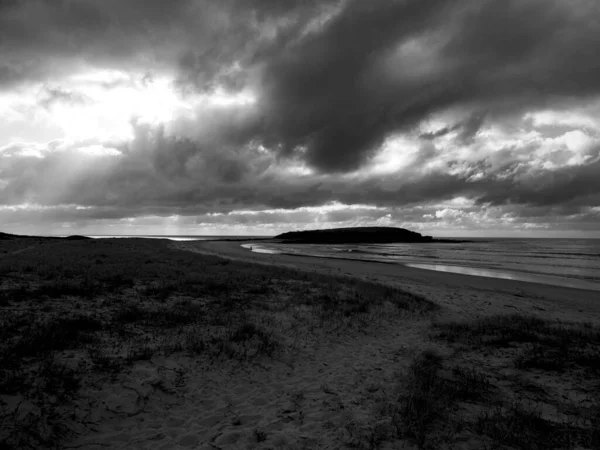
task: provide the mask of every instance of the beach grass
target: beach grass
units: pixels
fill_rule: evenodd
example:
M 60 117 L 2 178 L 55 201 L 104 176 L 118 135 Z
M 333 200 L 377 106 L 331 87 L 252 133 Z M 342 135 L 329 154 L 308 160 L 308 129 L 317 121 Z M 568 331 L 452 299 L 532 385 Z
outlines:
M 392 409 L 391 420 L 398 432 L 413 439 L 419 448 L 436 448 L 458 442 L 471 442 L 470 448 L 519 449 L 600 448 L 600 382 L 598 376 L 600 326 L 544 319 L 526 315 L 512 314 L 492 316 L 473 321 L 434 322 L 431 331 L 432 342 L 445 343 L 453 352 L 445 357 L 429 350 L 418 355 L 400 382 L 401 388 Z
M 316 345 L 325 336 L 342 336 L 346 333 L 361 333 L 394 317 L 406 314 L 424 314 L 435 309 L 435 304 L 421 297 L 396 289 L 355 279 L 300 272 L 289 269 L 259 266 L 181 251 L 170 247 L 168 242 L 131 239 L 82 240 L 78 241 L 27 239 L 17 243 L 12 240 L 2 241 L 0 303 L 2 310 L 0 321 L 0 447 L 5 448 L 32 448 L 56 446 L 91 426 L 80 412 L 85 409 L 78 397 L 79 390 L 105 376 L 114 377 L 138 363 L 160 356 L 180 355 L 200 357 L 213 365 L 225 360 L 249 362 L 262 358 L 285 360 L 302 346 Z

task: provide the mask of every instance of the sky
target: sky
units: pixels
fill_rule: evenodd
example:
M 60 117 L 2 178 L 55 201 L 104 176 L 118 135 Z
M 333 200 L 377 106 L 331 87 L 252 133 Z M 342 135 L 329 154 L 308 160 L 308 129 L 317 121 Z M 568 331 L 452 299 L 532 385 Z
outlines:
M 433 236 L 600 237 L 600 1 L 591 0 L 0 0 L 0 231 L 23 234 L 94 234 L 271 235 L 290 230 L 359 226 L 399 226 Z

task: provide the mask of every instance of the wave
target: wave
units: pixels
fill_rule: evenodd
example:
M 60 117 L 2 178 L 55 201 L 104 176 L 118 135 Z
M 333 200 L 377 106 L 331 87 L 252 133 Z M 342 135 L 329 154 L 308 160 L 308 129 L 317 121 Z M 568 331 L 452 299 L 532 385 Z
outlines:
M 359 245 L 333 245 L 297 246 L 290 244 L 265 243 L 260 246 L 273 252 L 316 257 L 366 261 L 393 264 L 432 264 L 467 267 L 473 270 L 489 270 L 517 274 L 522 273 L 530 276 L 551 277 L 588 283 L 600 283 L 600 241 L 555 240 L 521 241 L 513 240 L 445 246 L 411 244 Z

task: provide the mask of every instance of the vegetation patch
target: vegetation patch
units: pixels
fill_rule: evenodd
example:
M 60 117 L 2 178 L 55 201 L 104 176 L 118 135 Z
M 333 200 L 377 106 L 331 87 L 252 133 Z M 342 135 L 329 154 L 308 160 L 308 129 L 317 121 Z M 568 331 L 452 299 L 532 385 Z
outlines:
M 546 371 L 563 372 L 570 370 L 582 369 L 594 375 L 600 374 L 600 328 L 587 324 L 571 324 L 558 321 L 549 321 L 534 317 L 515 314 L 491 317 L 474 322 L 463 323 L 451 322 L 437 325 L 435 337 L 450 343 L 462 344 L 470 348 L 484 348 L 493 350 L 504 349 L 512 350 L 514 365 L 520 369 L 537 369 Z
M 432 333 L 434 340 L 449 345 L 455 352 L 445 361 L 430 354 L 423 354 L 415 360 L 409 374 L 406 392 L 399 400 L 395 418 L 414 438 L 420 448 L 431 447 L 432 439 L 449 445 L 460 435 L 461 442 L 472 442 L 472 448 L 525 449 L 555 449 L 600 448 L 600 382 L 597 376 L 599 359 L 600 329 L 590 324 L 562 322 L 515 314 L 490 317 L 475 321 L 438 323 L 433 326 Z
M 543 419 L 540 412 L 519 402 L 505 407 L 495 407 L 484 410 L 475 422 L 474 429 L 477 433 L 489 437 L 495 446 L 508 446 L 512 448 L 527 450 L 532 450 L 573 448 L 598 448 L 600 444 L 600 435 L 597 425 L 589 427 L 577 427 L 567 423 L 558 423 Z
M 295 353 L 299 345 L 317 347 L 325 336 L 366 332 L 405 314 L 425 314 L 437 307 L 425 298 L 400 290 L 346 277 L 335 277 L 280 268 L 259 266 L 173 249 L 167 241 L 135 239 L 29 239 L 0 240 L 0 448 L 56 448 L 88 426 L 85 404 L 81 404 L 81 390 L 106 382 L 152 359 L 177 353 L 213 363 L 233 359 L 241 362 L 263 358 L 284 358 Z M 177 384 L 185 379 L 185 374 L 178 373 Z M 153 388 L 171 392 L 159 383 Z M 148 399 L 139 397 L 140 406 Z

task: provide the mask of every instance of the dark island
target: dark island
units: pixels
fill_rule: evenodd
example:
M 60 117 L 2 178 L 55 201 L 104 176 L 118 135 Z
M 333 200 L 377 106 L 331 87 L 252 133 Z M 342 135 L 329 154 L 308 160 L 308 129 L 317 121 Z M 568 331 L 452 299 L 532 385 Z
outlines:
M 419 233 L 402 228 L 390 227 L 354 227 L 350 228 L 341 228 L 317 230 L 296 231 L 288 232 L 278 235 L 272 238 L 281 242 L 299 244 L 357 244 L 380 243 L 468 243 L 473 241 L 453 239 L 435 239 L 430 236 L 424 236 Z
M 449 242 L 447 241 L 434 240 L 431 236 L 424 236 L 419 233 L 402 228 L 386 227 L 356 227 L 352 228 L 343 228 L 301 231 L 287 232 L 279 235 L 274 238 L 290 243 L 312 243 L 335 244 L 379 243 L 418 243 L 441 242 Z

